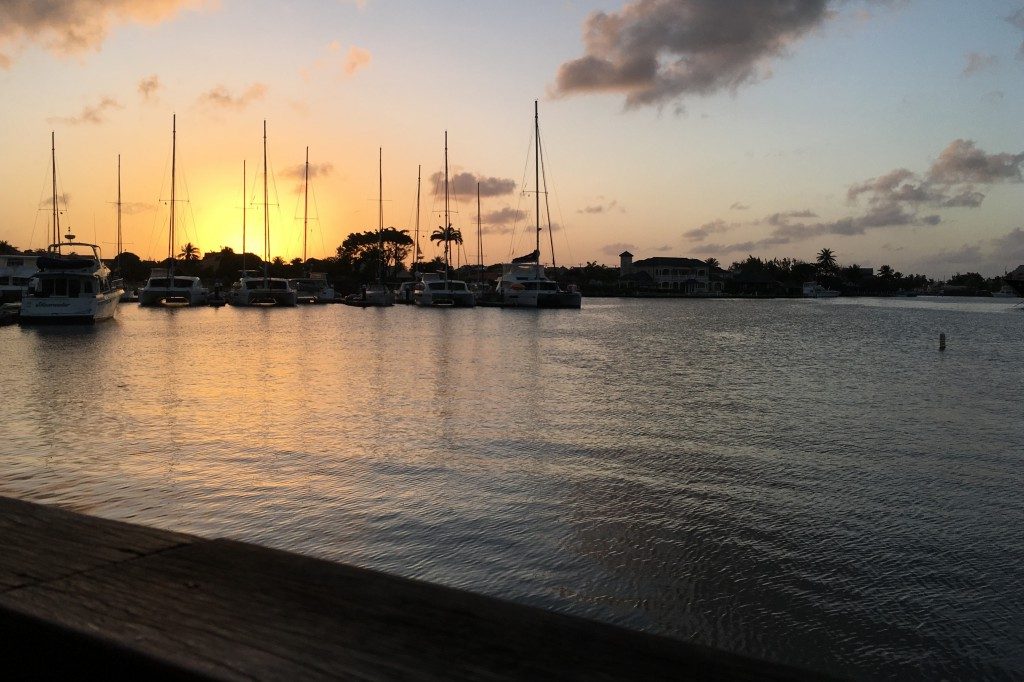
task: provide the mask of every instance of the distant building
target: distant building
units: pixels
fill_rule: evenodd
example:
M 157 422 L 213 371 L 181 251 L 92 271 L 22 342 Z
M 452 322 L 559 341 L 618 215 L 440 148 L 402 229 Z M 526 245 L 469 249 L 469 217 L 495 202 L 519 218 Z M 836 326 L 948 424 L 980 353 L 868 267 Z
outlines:
M 11 254 L 7 255 L 0 255 L 0 302 L 11 302 L 20 301 L 24 290 L 27 286 L 29 280 L 37 271 L 36 262 L 39 256 L 35 254 Z
M 705 262 L 697 259 L 674 257 L 653 257 L 634 262 L 632 253 L 626 251 L 620 254 L 620 287 L 629 289 L 693 295 L 700 295 L 720 291 L 720 282 L 710 282 L 709 267 Z

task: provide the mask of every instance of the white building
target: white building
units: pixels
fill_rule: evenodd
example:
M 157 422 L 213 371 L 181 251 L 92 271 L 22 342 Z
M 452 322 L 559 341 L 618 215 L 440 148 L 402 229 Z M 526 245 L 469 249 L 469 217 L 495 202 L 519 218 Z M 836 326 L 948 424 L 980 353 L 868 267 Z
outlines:
M 712 289 L 709 276 L 709 268 L 706 263 L 698 259 L 674 257 L 653 257 L 634 262 L 632 254 L 627 251 L 620 254 L 620 281 L 627 288 L 654 290 L 661 292 L 701 295 L 709 293 Z
M 27 285 L 29 280 L 38 270 L 36 263 L 38 256 L 25 254 L 14 254 L 10 255 L 0 255 L 0 302 L 14 302 L 21 301 L 22 294 Z

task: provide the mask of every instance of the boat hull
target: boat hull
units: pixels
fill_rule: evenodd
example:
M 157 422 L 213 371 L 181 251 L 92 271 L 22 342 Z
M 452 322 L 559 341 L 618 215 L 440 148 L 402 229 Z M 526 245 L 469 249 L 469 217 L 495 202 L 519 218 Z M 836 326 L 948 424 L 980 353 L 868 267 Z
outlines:
M 122 292 L 118 290 L 98 295 L 93 298 L 48 297 L 44 298 L 24 298 L 18 320 L 24 324 L 90 324 L 114 318 Z
M 254 289 L 242 292 L 229 302 L 235 306 L 247 307 L 270 306 L 295 307 L 298 302 L 297 295 L 295 291 L 265 290 Z
M 144 307 L 176 304 L 194 306 L 205 305 L 208 297 L 204 291 L 199 291 L 189 288 L 181 288 L 171 287 L 169 288 L 145 288 L 139 292 L 139 304 Z

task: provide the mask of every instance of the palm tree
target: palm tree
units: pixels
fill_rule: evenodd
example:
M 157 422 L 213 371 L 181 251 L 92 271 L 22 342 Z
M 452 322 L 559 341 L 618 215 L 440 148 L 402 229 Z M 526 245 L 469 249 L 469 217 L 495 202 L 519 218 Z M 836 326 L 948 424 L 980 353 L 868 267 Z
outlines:
M 186 261 L 196 261 L 200 260 L 200 250 L 190 242 L 182 246 L 182 251 L 178 255 L 178 257 L 182 258 Z
M 824 271 L 833 271 L 837 266 L 837 261 L 832 250 L 824 247 L 819 253 L 817 257 L 817 263 L 820 269 Z
M 435 242 L 444 242 L 445 252 L 444 259 L 445 261 L 446 271 L 450 264 L 450 243 L 454 242 L 459 245 L 463 245 L 463 238 L 460 230 L 449 224 L 446 228 L 438 227 L 430 236 L 430 241 Z
M 703 261 L 709 270 L 714 270 L 720 268 L 720 262 L 715 257 L 711 257 Z

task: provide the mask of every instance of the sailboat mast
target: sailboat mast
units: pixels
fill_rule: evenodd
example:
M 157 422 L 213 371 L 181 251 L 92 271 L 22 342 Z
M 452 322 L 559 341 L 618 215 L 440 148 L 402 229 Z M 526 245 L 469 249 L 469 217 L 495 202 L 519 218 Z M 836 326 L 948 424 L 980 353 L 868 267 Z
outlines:
M 309 149 L 307 145 L 306 150 L 306 156 L 304 178 L 304 214 L 303 261 L 304 266 L 307 259 L 308 218 L 308 188 L 309 166 Z
M 55 133 L 51 130 L 51 150 L 52 172 L 52 200 L 53 206 L 52 229 L 53 231 L 51 244 L 60 244 L 59 212 L 58 205 L 56 178 L 55 143 Z
M 268 196 L 267 163 L 267 155 L 266 148 L 267 144 L 266 125 L 265 119 L 263 125 L 263 197 L 264 219 L 264 276 L 265 282 L 269 277 L 269 260 L 270 256 L 269 231 Z
M 477 186 L 477 254 L 478 264 L 477 278 L 478 284 L 482 277 L 482 263 L 483 257 L 482 240 L 481 217 L 480 188 L 480 184 L 478 181 Z
M 175 209 L 175 205 L 176 187 L 175 183 L 176 175 L 176 113 L 172 117 L 172 157 L 171 180 L 171 191 L 169 228 L 168 257 L 171 261 L 170 266 L 170 276 L 173 277 L 174 254 Z
M 243 220 L 242 249 L 242 277 L 245 277 L 246 257 L 245 259 L 246 247 L 246 165 L 246 161 L 243 159 L 243 195 L 242 216 Z
M 119 153 L 118 158 L 118 171 L 117 175 L 118 181 L 117 206 L 117 267 L 119 275 L 121 275 L 122 263 L 123 242 L 122 237 L 122 208 L 121 185 L 121 156 Z
M 540 225 L 540 196 L 539 173 L 540 162 L 539 161 L 540 148 L 539 133 L 539 124 L 538 103 L 535 99 L 535 184 L 536 192 L 535 196 L 536 236 L 535 253 L 537 265 L 540 263 L 540 248 L 539 250 L 541 226 Z
M 414 272 L 421 258 L 419 249 L 420 225 L 420 215 L 421 209 L 420 205 L 421 191 L 421 172 L 422 166 L 418 164 L 417 189 L 416 214 L 415 227 L 415 244 L 414 249 L 413 272 Z
M 379 147 L 379 207 L 378 212 L 379 216 L 378 235 L 378 244 L 379 252 L 378 256 L 377 283 L 380 284 L 382 280 L 382 276 L 384 265 L 384 250 L 383 227 L 383 210 L 382 187 L 382 148 Z
M 445 183 L 444 222 L 445 248 L 445 269 L 444 278 L 447 290 L 448 271 L 450 264 L 450 240 L 447 238 L 450 237 L 449 206 L 449 178 L 448 155 L 448 142 L 447 131 L 445 131 L 444 166 L 445 175 L 444 179 Z

